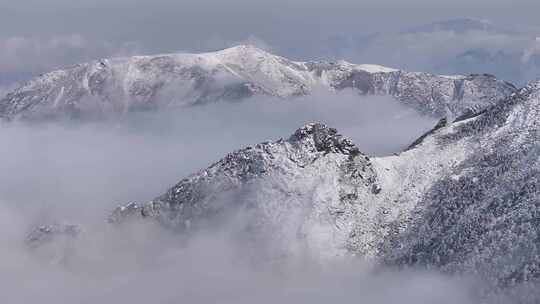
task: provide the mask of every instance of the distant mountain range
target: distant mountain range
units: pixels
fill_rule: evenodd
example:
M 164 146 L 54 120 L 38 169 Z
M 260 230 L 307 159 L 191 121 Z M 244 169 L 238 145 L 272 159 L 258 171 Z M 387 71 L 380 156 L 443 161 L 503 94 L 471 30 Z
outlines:
M 21 87 L 6 95 L 0 102 L 0 117 L 7 120 L 20 119 L 41 120 L 62 118 L 79 119 L 113 117 L 135 111 L 170 109 L 221 101 L 236 101 L 255 96 L 291 97 L 311 94 L 316 89 L 336 90 L 353 89 L 363 95 L 389 95 L 423 113 L 441 116 L 447 115 L 458 116 L 465 111 L 480 111 L 497 100 L 516 92 L 515 86 L 489 75 L 449 76 L 434 75 L 427 73 L 409 72 L 376 65 L 354 64 L 343 61 L 331 62 L 300 62 L 292 61 L 251 46 L 242 45 L 213 53 L 193 54 L 174 54 L 97 60 L 48 73 L 33 79 Z

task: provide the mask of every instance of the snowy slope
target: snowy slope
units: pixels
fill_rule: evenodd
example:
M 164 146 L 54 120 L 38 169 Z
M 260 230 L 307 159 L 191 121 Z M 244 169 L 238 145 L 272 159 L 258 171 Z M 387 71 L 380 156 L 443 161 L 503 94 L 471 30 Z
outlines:
M 440 76 L 423 73 L 412 73 L 375 65 L 357 65 L 343 61 L 333 62 L 295 62 L 250 46 L 239 46 L 216 52 L 199 54 L 172 54 L 98 60 L 45 74 L 32 80 L 9 94 L 0 101 L 0 117 L 7 119 L 46 119 L 62 117 L 77 118 L 100 118 L 120 115 L 126 112 L 168 108 L 177 108 L 222 100 L 239 100 L 256 95 L 287 97 L 310 94 L 314 89 L 322 87 L 331 90 L 354 88 L 362 94 L 372 94 L 391 95 L 422 112 L 440 116 L 449 114 L 458 115 L 470 108 L 477 110 L 509 95 L 516 90 L 513 86 L 488 75 L 454 76 Z
M 440 154 L 430 153 L 423 161 L 445 169 L 445 173 L 433 178 L 431 173 L 421 175 L 420 181 L 429 180 L 429 187 L 425 189 L 409 218 L 394 222 L 392 228 L 400 232 L 387 239 L 383 247 L 390 261 L 405 264 L 414 264 L 440 268 L 449 271 L 472 271 L 488 278 L 498 287 L 512 287 L 523 282 L 538 283 L 540 272 L 538 240 L 540 236 L 539 214 L 540 202 L 540 149 L 538 145 L 540 126 L 540 81 L 529 85 L 518 94 L 490 109 L 482 115 L 456 123 L 442 130 L 417 149 L 403 154 L 417 157 L 431 146 L 436 146 L 442 151 L 453 151 L 448 157 L 440 158 Z
M 238 232 L 267 237 L 278 243 L 287 255 L 307 250 L 312 254 L 325 258 L 351 254 L 395 265 L 412 265 L 438 269 L 448 272 L 468 273 L 486 278 L 493 288 L 509 290 L 528 284 L 535 286 L 540 276 L 538 240 L 540 236 L 540 149 L 538 145 L 540 125 L 540 82 L 532 84 L 481 113 L 461 118 L 447 125 L 443 123 L 406 151 L 394 156 L 371 158 L 361 153 L 359 148 L 329 127 L 319 124 L 310 124 L 296 131 L 289 139 L 261 144 L 234 152 L 211 166 L 185 179 L 154 200 L 141 204 L 134 203 L 118 208 L 110 217 L 111 222 L 120 223 L 130 218 L 152 218 L 171 228 L 186 231 L 197 229 L 224 216 L 242 214 L 248 219 Z
M 231 229 L 234 235 L 259 244 L 271 244 L 268 258 L 305 254 L 323 259 L 352 255 L 389 265 L 425 267 L 451 273 L 463 273 L 483 277 L 494 291 L 514 292 L 530 296 L 535 294 L 518 292 L 524 288 L 536 288 L 540 275 L 540 247 L 538 243 L 540 232 L 540 149 L 538 145 L 540 125 L 540 82 L 530 85 L 481 113 L 465 116 L 446 124 L 444 120 L 408 149 L 397 155 L 371 158 L 334 129 L 318 123 L 309 124 L 299 129 L 290 138 L 255 145 L 231 153 L 209 167 L 183 179 L 163 194 L 146 203 L 131 203 L 117 208 L 109 217 L 109 222 L 117 226 L 133 220 L 157 222 L 172 230 L 187 234 L 211 227 L 218 230 Z M 30 246 L 44 246 L 50 242 L 75 236 L 73 225 L 56 225 L 39 227 L 28 238 Z M 538 298 L 527 298 L 521 303 L 537 303 Z
M 238 235 L 275 244 L 272 248 L 279 248 L 278 256 L 308 252 L 312 255 L 327 258 L 352 254 L 393 265 L 435 268 L 448 272 L 463 272 L 485 277 L 495 288 L 511 289 L 524 284 L 536 285 L 540 276 L 540 215 L 540 149 L 538 145 L 540 124 L 540 81 L 517 91 L 489 76 L 437 76 L 421 73 L 409 73 L 372 65 L 356 65 L 344 62 L 331 63 L 317 62 L 305 63 L 293 62 L 250 47 L 238 47 L 219 52 L 199 55 L 171 55 L 118 59 L 79 66 L 69 70 L 55 72 L 33 81 L 4 100 L 4 111 L 17 115 L 55 115 L 55 108 L 66 104 L 77 105 L 91 95 L 96 105 L 128 111 L 135 107 L 162 106 L 151 102 L 156 95 L 164 96 L 173 87 L 194 80 L 184 95 L 194 97 L 190 103 L 183 104 L 187 99 L 179 99 L 179 106 L 213 101 L 215 96 L 237 97 L 263 94 L 282 97 L 306 94 L 321 84 L 330 89 L 355 88 L 364 94 L 391 94 L 403 102 L 433 114 L 450 113 L 456 120 L 445 119 L 408 149 L 397 155 L 371 158 L 332 128 L 316 123 L 306 125 L 286 139 L 263 143 L 233 152 L 207 168 L 187 177 L 150 202 L 128 204 L 115 210 L 108 219 L 117 225 L 129 219 L 154 220 L 171 229 L 188 232 L 227 222 L 242 223 L 232 228 Z M 55 239 L 55 235 L 72 238 L 76 226 L 56 224 L 39 228 L 30 235 L 29 242 L 37 246 Z M 44 92 L 54 92 L 44 102 L 38 98 Z M 178 97 L 178 90 L 170 94 Z M 121 99 L 125 104 L 114 104 Z
M 361 153 L 356 146 L 333 129 L 321 124 L 308 124 L 294 133 L 290 138 L 264 143 L 233 152 L 208 168 L 182 180 L 163 195 L 150 202 L 140 205 L 132 203 L 115 210 L 110 218 L 111 222 L 118 223 L 133 217 L 155 218 L 165 225 L 174 229 L 185 230 L 195 229 L 224 216 L 242 214 L 246 218 L 238 222 L 245 223 L 239 230 L 249 230 L 251 234 L 268 238 L 287 254 L 293 254 L 298 250 L 305 250 L 305 246 L 315 255 L 327 256 L 344 255 L 347 251 L 346 245 L 351 218 L 355 216 L 351 203 L 358 195 L 358 191 L 378 192 L 379 187 L 369 157 Z

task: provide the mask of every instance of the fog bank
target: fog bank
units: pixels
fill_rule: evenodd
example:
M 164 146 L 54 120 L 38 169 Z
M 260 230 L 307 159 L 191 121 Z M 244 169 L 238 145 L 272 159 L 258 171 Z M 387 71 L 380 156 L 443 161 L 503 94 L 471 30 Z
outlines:
M 210 303 L 295 303 L 300 302 L 325 303 L 329 301 L 373 303 L 471 303 L 474 296 L 463 278 L 454 278 L 434 273 L 381 271 L 356 259 L 317 260 L 308 254 L 289 258 L 267 259 L 274 244 L 249 242 L 237 237 L 235 228 L 243 221 L 235 216 L 235 223 L 224 223 L 190 236 L 174 234 L 150 223 L 137 223 L 116 227 L 105 222 L 107 214 L 118 204 L 152 199 L 185 176 L 205 167 L 233 150 L 263 141 L 287 137 L 306 122 L 321 121 L 333 126 L 356 142 L 362 151 L 372 154 L 386 154 L 398 151 L 432 126 L 435 119 L 421 116 L 386 97 L 359 97 L 350 91 L 338 94 L 328 93 L 291 100 L 259 98 L 240 103 L 214 104 L 167 113 L 140 113 L 115 121 L 85 123 L 7 124 L 0 127 L 0 248 L 0 282 L 5 303 Z M 23 240 L 34 227 L 52 222 L 79 224 L 82 230 L 78 237 L 63 236 L 37 249 L 28 248 Z

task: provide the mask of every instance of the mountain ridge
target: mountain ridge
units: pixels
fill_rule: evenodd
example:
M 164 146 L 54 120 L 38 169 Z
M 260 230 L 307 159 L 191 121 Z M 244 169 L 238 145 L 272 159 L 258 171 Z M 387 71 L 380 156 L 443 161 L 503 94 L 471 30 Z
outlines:
M 182 226 L 182 230 L 194 229 L 201 218 L 212 217 L 228 208 L 241 209 L 236 200 L 221 200 L 217 198 L 225 190 L 237 189 L 260 182 L 265 186 L 239 196 L 255 211 L 249 218 L 265 232 L 272 227 L 274 236 L 287 244 L 303 244 L 315 252 L 325 256 L 355 255 L 392 265 L 423 267 L 454 273 L 472 274 L 486 279 L 495 290 L 518 288 L 523 283 L 534 284 L 540 276 L 540 268 L 537 257 L 540 249 L 534 242 L 539 237 L 538 213 L 540 209 L 540 153 L 536 143 L 540 134 L 540 81 L 533 82 L 506 100 L 501 101 L 475 116 L 440 125 L 411 148 L 393 156 L 369 157 L 331 128 L 320 124 L 309 124 L 294 133 L 308 135 L 299 141 L 304 144 L 291 150 L 287 146 L 294 144 L 297 136 L 259 145 L 234 152 L 215 164 L 185 179 L 154 200 L 144 204 L 132 204 L 116 209 L 112 216 L 112 222 L 119 223 L 135 214 L 139 218 L 154 218 L 170 227 Z M 318 149 L 316 145 L 319 130 L 323 130 L 323 138 L 330 138 Z M 297 159 L 290 159 L 290 155 L 303 155 Z M 305 160 L 300 167 L 294 160 Z
M 321 87 L 331 91 L 352 89 L 363 95 L 388 95 L 425 114 L 440 116 L 450 115 L 458 116 L 467 110 L 478 111 L 516 91 L 515 87 L 490 75 L 443 76 L 417 72 L 408 72 L 375 65 L 358 65 L 343 61 L 331 62 L 298 62 L 274 55 L 252 46 L 242 45 L 216 52 L 197 54 L 172 54 L 149 56 L 139 56 L 98 60 L 51 72 L 32 80 L 4 97 L 0 102 L 0 116 L 5 120 L 21 119 L 38 120 L 60 118 L 113 117 L 134 111 L 179 108 L 223 100 L 237 101 L 256 96 L 268 96 L 282 98 L 310 95 L 315 89 Z
M 538 238 L 540 234 L 538 222 L 540 207 L 540 151 L 537 144 L 540 134 L 540 80 L 475 115 L 440 124 L 411 147 L 393 156 L 370 157 L 335 129 L 319 123 L 310 123 L 296 130 L 290 137 L 246 147 L 232 152 L 206 168 L 184 178 L 153 200 L 144 203 L 132 202 L 116 208 L 109 216 L 109 223 L 118 226 L 130 221 L 156 222 L 173 231 L 191 234 L 211 226 L 218 230 L 231 229 L 232 234 L 251 242 L 271 243 L 273 251 L 263 258 L 276 259 L 308 253 L 313 257 L 328 259 L 353 255 L 386 266 L 411 267 L 441 271 L 445 273 L 471 275 L 487 281 L 489 294 L 514 294 L 519 303 L 535 303 L 537 298 L 520 298 L 523 288 L 536 288 L 540 275 Z M 71 231 L 83 231 L 73 225 L 61 226 L 55 225 L 40 227 L 30 235 L 31 247 L 35 248 L 59 238 L 76 237 Z

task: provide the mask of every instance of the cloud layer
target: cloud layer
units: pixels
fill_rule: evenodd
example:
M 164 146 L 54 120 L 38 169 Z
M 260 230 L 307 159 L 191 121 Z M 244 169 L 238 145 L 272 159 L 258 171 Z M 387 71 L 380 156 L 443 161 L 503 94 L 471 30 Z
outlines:
M 149 223 L 130 223 L 126 226 L 116 227 L 106 223 L 106 217 L 115 206 L 132 201 L 143 202 L 153 198 L 187 175 L 207 166 L 231 151 L 247 145 L 290 135 L 306 122 L 321 121 L 335 127 L 343 134 L 353 139 L 362 151 L 372 154 L 389 154 L 400 150 L 435 123 L 433 119 L 420 116 L 388 97 L 359 97 L 351 90 L 338 93 L 323 92 L 306 97 L 291 99 L 253 98 L 240 103 L 215 103 L 171 113 L 140 113 L 126 116 L 123 120 L 80 124 L 71 122 L 40 124 L 6 124 L 0 130 L 0 163 L 0 247 L 10 249 L 0 252 L 0 285 L 6 288 L 2 298 L 11 303 L 55 303 L 59 302 L 96 303 L 146 303 L 150 301 L 165 303 L 187 302 L 192 303 L 220 302 L 225 303 L 293 303 L 302 302 L 325 303 L 331 300 L 360 301 L 371 303 L 433 303 L 468 304 L 477 301 L 476 280 L 420 271 L 397 271 L 372 267 L 357 260 L 339 259 L 329 261 L 316 259 L 306 250 L 294 257 L 277 259 L 272 254 L 278 245 L 263 236 L 252 241 L 238 236 L 238 228 L 249 222 L 237 216 L 189 236 L 171 233 Z M 82 232 L 78 238 L 62 237 L 31 251 L 24 242 L 27 233 L 37 226 L 53 222 L 81 224 Z
M 235 237 L 233 228 L 242 222 L 225 223 L 189 237 L 173 234 L 149 223 L 131 223 L 124 227 L 114 227 L 106 223 L 106 215 L 119 204 L 152 199 L 182 178 L 240 147 L 289 135 L 304 123 L 318 121 L 329 124 L 354 141 L 364 153 L 386 155 L 401 150 L 436 122 L 431 118 L 423 117 L 386 97 L 359 98 L 350 91 L 337 94 L 325 92 L 292 100 L 257 98 L 234 104 L 213 104 L 171 113 L 140 113 L 125 117 L 121 122 L 63 123 L 0 126 L 0 280 L 3 302 L 10 303 L 243 303 L 316 303 L 341 302 L 418 304 L 425 303 L 460 304 L 476 303 L 480 284 L 472 279 L 414 270 L 400 271 L 378 268 L 355 260 L 341 259 L 330 262 L 311 259 L 309 255 L 277 260 L 264 260 L 273 244 L 247 243 Z M 485 17 L 510 24 L 518 23 L 538 27 L 539 2 L 535 0 L 508 1 L 504 0 L 454 1 L 412 0 L 262 1 L 240 0 L 227 1 L 207 0 L 200 1 L 54 0 L 0 0 L 0 98 L 17 83 L 39 73 L 101 57 L 125 56 L 134 54 L 217 49 L 245 42 L 300 60 L 344 58 L 359 63 L 375 63 L 415 70 L 445 73 L 487 72 L 518 82 L 538 76 L 540 61 L 538 41 L 534 41 L 535 34 L 517 34 L 474 30 L 457 33 L 452 31 L 408 32 L 403 29 L 419 24 L 463 14 Z M 79 238 L 60 238 L 37 250 L 30 250 L 23 240 L 34 227 L 56 221 L 81 224 L 83 231 Z M 338 33 L 339 39 L 327 40 Z
M 106 216 L 117 204 L 151 199 L 188 174 L 202 168 L 233 150 L 246 145 L 290 135 L 305 122 L 324 120 L 358 142 L 362 150 L 374 153 L 389 153 L 398 150 L 433 124 L 432 119 L 420 117 L 387 97 L 360 98 L 351 91 L 338 94 L 322 93 L 310 97 L 288 100 L 259 98 L 236 104 L 224 103 L 196 107 L 173 113 L 142 113 L 126 117 L 122 122 L 100 122 L 83 124 L 59 123 L 33 125 L 3 124 L 0 134 L 0 158 L 8 161 L 0 162 L 0 247 L 9 249 L 0 253 L 0 285 L 4 286 L 3 299 L 10 303 L 40 302 L 115 303 L 177 302 L 200 303 L 216 302 L 227 303 L 289 303 L 304 302 L 323 303 L 336 298 L 353 301 L 359 299 L 376 303 L 392 303 L 399 298 L 404 303 L 435 302 L 444 303 L 469 303 L 469 290 L 454 278 L 422 272 L 373 274 L 370 266 L 355 261 L 341 260 L 329 263 L 310 259 L 309 255 L 283 260 L 267 260 L 273 244 L 246 242 L 238 236 L 236 227 L 243 224 L 241 217 L 235 216 L 233 222 L 210 227 L 189 238 L 171 233 L 149 223 L 132 223 L 120 228 L 106 223 Z M 34 227 L 56 221 L 83 225 L 80 238 L 63 237 L 37 249 L 29 250 L 24 243 L 25 236 Z

